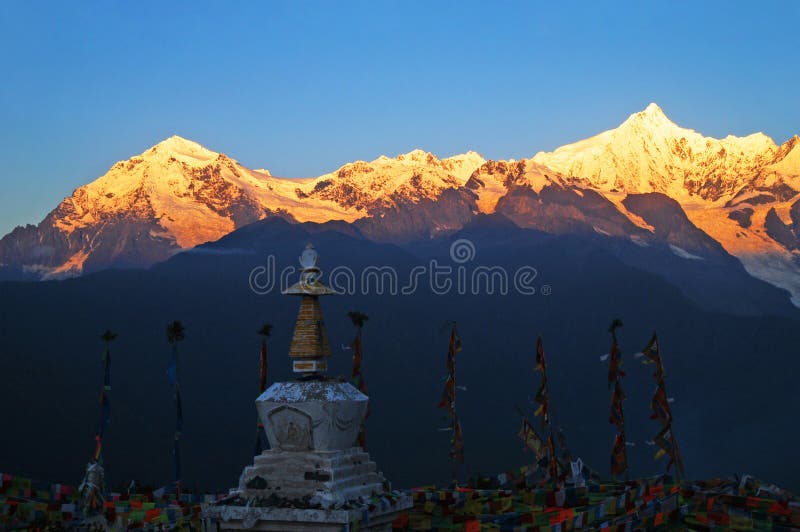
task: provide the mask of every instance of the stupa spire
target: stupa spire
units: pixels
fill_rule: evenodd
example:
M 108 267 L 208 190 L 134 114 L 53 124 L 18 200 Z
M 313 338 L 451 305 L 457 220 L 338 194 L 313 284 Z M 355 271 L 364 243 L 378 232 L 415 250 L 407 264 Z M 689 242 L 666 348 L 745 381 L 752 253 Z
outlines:
M 327 359 L 330 355 L 330 347 L 319 300 L 319 296 L 335 294 L 336 292 L 322 283 L 319 279 L 321 272 L 317 265 L 318 255 L 311 244 L 307 244 L 305 249 L 299 258 L 301 267 L 300 280 L 282 293 L 286 294 L 303 296 L 301 302 L 289 351 L 289 355 L 292 360 L 293 372 L 298 373 L 319 373 L 327 370 Z

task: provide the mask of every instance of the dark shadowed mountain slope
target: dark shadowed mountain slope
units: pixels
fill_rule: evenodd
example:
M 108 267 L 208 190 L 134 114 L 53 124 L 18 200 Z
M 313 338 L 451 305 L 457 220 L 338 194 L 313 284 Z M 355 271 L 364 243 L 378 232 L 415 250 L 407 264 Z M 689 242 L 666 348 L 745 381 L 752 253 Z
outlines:
M 517 255 L 517 251 L 544 242 L 560 242 L 571 249 L 589 252 L 600 250 L 637 269 L 654 273 L 677 288 L 699 307 L 713 311 L 742 315 L 781 315 L 793 317 L 800 317 L 800 311 L 790 303 L 787 292 L 749 275 L 737 259 L 729 255 L 704 233 L 691 224 L 684 225 L 685 215 L 678 205 L 661 194 L 651 194 L 651 211 L 641 207 L 641 211 L 654 225 L 657 236 L 630 237 L 623 234 L 618 236 L 600 233 L 585 225 L 581 230 L 559 235 L 533 229 L 521 228 L 503 214 L 480 215 L 458 232 L 443 238 L 409 243 L 403 247 L 422 257 L 447 255 L 450 241 L 464 237 L 474 244 L 477 262 L 486 261 L 487 254 L 502 253 L 511 256 Z M 666 207 L 660 206 L 662 201 L 667 203 Z M 535 259 L 531 266 L 537 267 Z
M 6 428 L 0 442 L 0 468 L 36 477 L 76 482 L 93 448 L 101 368 L 99 335 L 107 326 L 120 333 L 113 350 L 112 422 L 105 442 L 106 466 L 111 485 L 127 484 L 131 478 L 156 485 L 170 480 L 174 408 L 165 370 L 169 351 L 164 333 L 165 323 L 178 318 L 186 324 L 187 338 L 180 346 L 185 429 L 182 444 L 185 485 L 220 490 L 234 485 L 242 467 L 250 463 L 255 434 L 259 326 L 267 320 L 276 326 L 270 341 L 270 381 L 289 378 L 288 345 L 299 302 L 274 290 L 259 296 L 250 289 L 251 273 L 274 256 L 277 270 L 292 265 L 308 240 L 317 246 L 325 276 L 346 265 L 358 277 L 370 265 L 396 268 L 399 293 L 415 267 L 430 267 L 431 258 L 453 268 L 453 290 L 438 295 L 430 282 L 419 282 L 412 295 L 378 294 L 375 285 L 357 283 L 357 294 L 326 297 L 322 302 L 333 350 L 333 373 L 348 374 L 351 352 L 335 347 L 348 344 L 354 333 L 345 312 L 356 308 L 371 316 L 365 330 L 365 370 L 373 404 L 367 439 L 369 449 L 387 476 L 400 486 L 446 481 L 449 474 L 447 435 L 438 431 L 442 413 L 436 406 L 440 397 L 447 345 L 446 323 L 457 320 L 465 348 L 458 357 L 459 382 L 468 388 L 458 399 L 466 443 L 467 472 L 508 470 L 529 460 L 516 436 L 519 421 L 514 404 L 533 411 L 530 401 L 539 383 L 532 358 L 537 334 L 543 334 L 549 362 L 554 419 L 564 427 L 574 452 L 599 470 L 606 472 L 613 431 L 607 422 L 609 397 L 605 366 L 598 358 L 608 350 L 607 326 L 614 316 L 626 321 L 620 332 L 626 371 L 628 433 L 633 476 L 657 473 L 664 464 L 652 462 L 652 449 L 644 443 L 659 429 L 646 412 L 652 390 L 651 369 L 633 360 L 655 327 L 659 330 L 680 441 L 690 477 L 746 472 L 797 489 L 800 479 L 786 464 L 792 462 L 799 433 L 790 410 L 800 399 L 794 380 L 800 366 L 794 351 L 800 340 L 800 322 L 792 318 L 740 317 L 702 310 L 662 277 L 625 263 L 605 242 L 519 230 L 498 217 L 468 228 L 458 236 L 470 239 L 476 250 L 473 260 L 457 263 L 450 258 L 451 238 L 429 243 L 426 249 L 405 249 L 318 227 L 275 220 L 250 225 L 190 253 L 182 253 L 150 270 L 108 271 L 60 282 L 0 283 L 0 367 L 4 376 L 0 396 L 0 412 Z M 534 296 L 509 289 L 506 295 L 457 290 L 459 265 L 470 280 L 477 266 L 498 266 L 510 274 L 535 265 Z

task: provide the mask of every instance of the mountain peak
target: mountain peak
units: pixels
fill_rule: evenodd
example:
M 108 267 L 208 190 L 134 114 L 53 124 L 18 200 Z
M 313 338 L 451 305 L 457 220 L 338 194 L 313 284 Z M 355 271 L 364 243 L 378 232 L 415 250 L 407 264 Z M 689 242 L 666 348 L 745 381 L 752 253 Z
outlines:
M 404 154 L 399 154 L 396 158 L 397 160 L 402 161 L 406 160 L 416 162 L 432 162 L 439 159 L 431 153 L 418 148 L 416 148 L 409 152 Z
M 665 116 L 663 110 L 655 102 L 651 102 L 645 109 L 642 113 L 649 115 L 661 115 Z
M 170 159 L 175 159 L 193 166 L 199 164 L 204 165 L 219 156 L 221 154 L 208 149 L 196 142 L 177 135 L 174 135 L 153 146 L 141 154 L 142 158 L 164 162 Z
M 150 149 L 179 150 L 191 150 L 195 151 L 200 150 L 207 150 L 197 142 L 182 137 L 178 135 L 173 135 L 156 144 Z
M 485 158 L 479 153 L 473 150 L 470 150 L 465 153 L 451 156 L 446 158 L 445 160 L 469 160 L 480 161 L 481 163 L 485 162 Z
M 667 128 L 677 128 L 678 126 L 668 118 L 661 108 L 655 103 L 650 103 L 644 110 L 633 114 L 621 125 L 624 126 L 635 127 L 638 129 L 642 128 L 652 130 Z

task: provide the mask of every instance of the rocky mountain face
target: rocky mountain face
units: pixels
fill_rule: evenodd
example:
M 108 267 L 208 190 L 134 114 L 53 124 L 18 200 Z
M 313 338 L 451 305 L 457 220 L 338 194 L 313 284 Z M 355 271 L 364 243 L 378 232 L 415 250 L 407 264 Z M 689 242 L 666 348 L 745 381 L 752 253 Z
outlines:
M 51 279 L 112 267 L 150 266 L 181 250 L 218 239 L 237 228 L 272 215 L 301 222 L 339 220 L 350 222 L 363 218 L 371 220 L 363 224 L 364 231 L 380 240 L 406 239 L 459 228 L 473 211 L 470 195 L 455 193 L 448 210 L 448 198 L 484 160 L 474 152 L 443 160 L 418 150 L 394 158 L 382 157 L 370 163 L 360 161 L 347 164 L 335 172 L 312 179 L 289 179 L 272 177 L 267 170 L 249 170 L 231 158 L 179 137 L 171 137 L 129 160 L 118 162 L 103 176 L 64 199 L 38 226 L 18 227 L 0 241 L 0 267 Z M 391 224 L 381 221 L 386 217 L 396 218 Z
M 539 152 L 533 157 L 534 161 L 560 172 L 586 185 L 606 191 L 622 191 L 630 193 L 660 192 L 676 199 L 695 197 L 711 201 L 735 194 L 748 184 L 760 169 L 773 162 L 779 150 L 772 140 L 761 132 L 741 138 L 732 136 L 721 139 L 707 138 L 692 130 L 682 128 L 671 122 L 656 104 L 651 104 L 643 111 L 632 115 L 618 127 L 582 141 L 561 147 L 550 153 Z
M 798 230 L 791 213 L 800 210 L 800 139 L 796 136 L 779 146 L 768 137 L 759 133 L 740 138 L 731 136 L 721 139 L 705 137 L 692 130 L 681 128 L 669 120 L 657 105 L 651 103 L 644 111 L 632 115 L 617 128 L 547 153 L 536 153 L 533 160 L 563 174 L 569 182 L 599 191 L 621 208 L 625 208 L 625 199 L 629 194 L 653 192 L 662 194 L 676 200 L 692 223 L 721 245 L 726 252 L 737 257 L 751 275 L 790 291 L 796 304 L 800 306 L 800 255 L 797 249 Z
M 419 149 L 399 156 L 349 163 L 330 173 L 311 179 L 281 179 L 264 170 L 250 170 L 229 157 L 175 136 L 128 160 L 116 163 L 104 176 L 76 190 L 37 226 L 19 227 L 0 240 L 0 266 L 6 277 L 17 274 L 48 278 L 73 275 L 110 267 L 149 266 L 177 252 L 221 237 L 242 226 L 275 215 L 294 222 L 341 222 L 374 241 L 404 243 L 454 233 L 481 214 L 500 214 L 520 227 L 551 233 L 580 233 L 630 241 L 642 248 L 664 244 L 683 260 L 727 260 L 735 255 L 751 275 L 790 291 L 796 304 L 800 304 L 800 138 L 796 137 L 779 146 L 761 132 L 744 137 L 710 138 L 672 123 L 657 105 L 651 104 L 616 128 L 526 160 L 487 161 L 474 152 L 442 159 Z
M 260 183 L 261 176 L 241 167 L 233 160 L 178 137 L 173 137 L 126 161 L 118 162 L 102 177 L 75 190 L 71 197 L 66 198 L 36 227 L 17 228 L 0 241 L 0 261 L 6 265 L 39 272 L 45 277 L 66 275 L 113 266 L 145 266 L 164 259 L 176 251 L 212 239 L 265 216 L 252 189 Z

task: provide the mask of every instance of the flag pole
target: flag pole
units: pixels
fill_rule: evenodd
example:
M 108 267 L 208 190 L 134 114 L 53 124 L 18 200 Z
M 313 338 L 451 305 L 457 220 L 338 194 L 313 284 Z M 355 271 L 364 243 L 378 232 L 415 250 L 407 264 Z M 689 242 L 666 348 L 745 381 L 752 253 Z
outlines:
M 554 484 L 558 484 L 558 466 L 555 454 L 555 447 L 549 401 L 549 389 L 546 362 L 543 348 L 543 344 L 541 336 L 537 337 L 536 360 L 536 370 L 542 372 L 542 380 L 538 391 L 534 401 L 540 404 L 534 416 L 542 416 L 542 431 L 547 433 L 548 474 L 551 480 Z
M 350 347 L 353 352 L 351 377 L 354 386 L 364 395 L 368 395 L 367 385 L 363 373 L 362 365 L 363 359 L 363 350 L 362 335 L 363 327 L 369 318 L 366 314 L 356 310 L 347 313 L 356 330 L 356 334 Z M 366 447 L 366 421 L 372 412 L 368 401 L 366 413 L 359 431 L 357 439 L 358 446 L 365 450 Z
M 612 342 L 609 355 L 608 387 L 613 386 L 609 419 L 609 423 L 615 425 L 617 429 L 617 433 L 614 439 L 611 456 L 611 475 L 616 478 L 624 474 L 626 481 L 628 477 L 627 444 L 625 435 L 624 406 L 625 395 L 621 385 L 621 379 L 626 375 L 622 368 L 622 354 L 616 336 L 616 329 L 623 326 L 621 319 L 614 319 L 608 329 L 612 337 Z
M 267 339 L 271 334 L 273 326 L 267 323 L 260 328 L 258 333 L 262 338 L 259 362 L 259 384 L 258 388 L 259 396 L 266 390 L 268 366 L 267 343 Z M 264 427 L 259 415 L 257 418 L 257 431 L 254 449 L 254 456 L 260 455 L 264 448 Z
M 660 384 L 664 391 L 665 396 L 667 397 L 666 406 L 669 418 L 669 431 L 672 444 L 671 449 L 670 458 L 675 466 L 676 476 L 676 480 L 681 481 L 684 473 L 682 459 L 679 452 L 677 440 L 674 435 L 673 422 L 674 418 L 672 413 L 668 395 L 666 392 L 665 373 L 663 359 L 661 355 L 659 345 L 658 353 L 658 372 L 660 375 Z M 658 342 L 655 331 L 654 337 L 657 346 Z
M 174 388 L 174 398 L 176 409 L 176 421 L 173 446 L 174 474 L 177 500 L 180 501 L 181 495 L 181 477 L 180 440 L 183 424 L 182 404 L 181 400 L 179 380 L 179 368 L 178 343 L 185 339 L 185 329 L 183 325 L 180 321 L 175 321 L 167 325 L 166 331 L 168 343 L 171 345 L 171 358 L 166 372 L 169 380 Z
M 457 338 L 457 332 L 455 322 L 452 327 L 450 344 L 448 357 L 452 382 L 451 416 L 452 430 L 452 448 L 451 452 L 453 456 L 452 464 L 453 468 L 453 481 L 454 489 L 458 489 L 459 460 L 463 460 L 463 455 L 459 452 L 460 438 L 460 427 L 457 415 L 456 401 L 457 391 L 456 368 L 456 359 L 455 355 L 457 352 L 455 345 Z
M 650 341 L 640 354 L 645 358 L 644 364 L 654 363 L 657 367 L 653 376 L 656 383 L 656 389 L 651 400 L 651 406 L 652 412 L 651 419 L 657 419 L 662 425 L 662 429 L 654 439 L 655 443 L 661 448 L 656 455 L 656 460 L 665 454 L 669 454 L 670 460 L 667 465 L 667 472 L 674 463 L 676 470 L 676 480 L 681 481 L 684 475 L 684 468 L 677 441 L 675 437 L 672 424 L 673 420 L 669 397 L 666 391 L 664 366 L 656 331 L 654 331 Z
M 451 445 L 450 457 L 453 462 L 453 481 L 454 489 L 458 489 L 458 465 L 464 463 L 463 444 L 463 436 L 457 415 L 456 404 L 456 354 L 461 351 L 461 342 L 457 330 L 456 323 L 452 322 L 447 360 L 448 373 L 442 398 L 438 406 L 441 408 L 447 408 L 450 419 Z
M 109 393 L 111 389 L 111 356 L 110 343 L 118 336 L 110 330 L 106 330 L 101 337 L 105 344 L 105 349 L 103 357 L 103 383 L 100 396 L 101 413 L 97 431 L 95 437 L 96 445 L 93 460 L 98 463 L 102 463 L 103 459 L 102 454 L 102 441 L 107 427 L 110 422 L 110 402 Z

